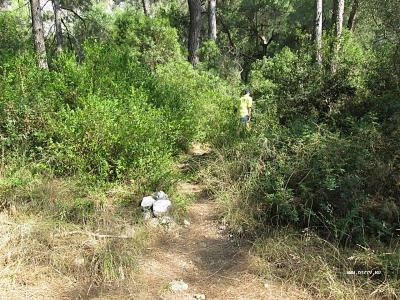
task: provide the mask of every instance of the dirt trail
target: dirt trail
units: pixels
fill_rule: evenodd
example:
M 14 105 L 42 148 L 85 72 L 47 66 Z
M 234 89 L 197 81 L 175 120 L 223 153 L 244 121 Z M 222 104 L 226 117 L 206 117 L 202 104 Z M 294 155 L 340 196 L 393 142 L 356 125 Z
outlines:
M 178 184 L 179 193 L 194 195 L 197 201 L 188 207 L 190 226 L 180 226 L 174 230 L 166 230 L 157 235 L 141 260 L 139 273 L 136 279 L 137 285 L 131 296 L 136 299 L 159 299 L 168 300 L 181 299 L 185 300 L 194 299 L 195 294 L 204 294 L 207 299 L 241 299 L 245 300 L 258 299 L 305 299 L 297 289 L 265 281 L 258 275 L 254 258 L 249 253 L 250 246 L 237 244 L 219 221 L 219 209 L 218 204 L 210 199 L 205 193 L 200 185 L 186 182 Z M 174 293 L 169 290 L 169 283 L 174 280 L 182 280 L 189 285 L 186 291 Z M 196 150 L 192 151 L 191 155 L 197 155 Z M 198 155 L 203 155 L 204 151 L 200 150 Z
M 131 295 L 138 299 L 194 299 L 194 294 L 204 294 L 207 299 L 241 299 L 245 300 L 258 299 L 299 299 L 299 294 L 281 286 L 268 282 L 266 287 L 266 282 L 259 277 L 253 266 L 253 259 L 249 253 L 249 246 L 238 246 L 218 222 L 218 205 L 203 195 L 201 187 L 186 183 L 184 192 L 196 193 L 199 201 L 189 207 L 190 226 L 162 233 L 147 250 L 146 254 L 142 260 L 140 266 L 141 271 L 137 279 L 137 290 Z M 188 284 L 189 288 L 185 291 L 176 293 L 169 291 L 168 285 L 172 280 L 182 280 Z

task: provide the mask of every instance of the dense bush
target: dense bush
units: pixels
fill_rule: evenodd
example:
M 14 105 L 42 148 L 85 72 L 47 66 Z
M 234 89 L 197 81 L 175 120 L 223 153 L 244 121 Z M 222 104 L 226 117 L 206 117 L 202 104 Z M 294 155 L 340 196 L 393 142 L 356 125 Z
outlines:
M 162 109 L 166 117 L 174 125 L 177 130 L 173 137 L 177 142 L 179 147 L 187 148 L 191 140 L 206 141 L 216 141 L 223 135 L 227 133 L 226 131 L 231 121 L 227 114 L 230 110 L 233 101 L 232 92 L 226 84 L 217 77 L 205 72 L 194 70 L 190 65 L 185 62 L 174 62 L 158 67 L 156 74 L 154 84 L 150 97 L 151 102 Z
M 225 166 L 229 171 L 223 171 L 217 176 L 228 176 L 223 180 L 237 183 L 234 189 L 230 186 L 224 199 L 238 199 L 230 213 L 238 230 L 250 233 L 264 232 L 267 225 L 279 226 L 293 224 L 314 229 L 333 240 L 348 244 L 365 242 L 372 239 L 388 242 L 395 236 L 400 214 L 400 200 L 398 196 L 398 142 L 393 137 L 398 135 L 398 128 L 394 123 L 398 114 L 397 101 L 393 96 L 393 90 L 385 90 L 382 97 L 392 104 L 389 111 L 371 101 L 367 81 L 373 79 L 377 83 L 383 81 L 366 68 L 367 60 L 373 58 L 370 52 L 364 52 L 350 37 L 343 40 L 343 56 L 339 57 L 337 73 L 333 75 L 328 68 L 317 67 L 308 54 L 303 52 L 296 53 L 287 48 L 272 58 L 266 58 L 255 63 L 251 76 L 251 83 L 256 98 L 255 107 L 255 123 L 251 133 L 244 141 L 239 141 L 235 149 L 224 149 Z M 389 138 L 387 131 L 389 120 L 393 128 Z
M 126 178 L 146 178 L 148 184 L 156 184 L 161 181 L 167 181 L 173 154 L 177 154 L 195 140 L 215 140 L 228 121 L 222 117 L 232 101 L 227 87 L 220 79 L 207 73 L 195 70 L 182 58 L 175 31 L 162 20 L 145 18 L 141 16 L 124 15 L 117 19 L 115 41 L 106 43 L 86 43 L 84 63 L 77 63 L 73 55 L 66 53 L 52 61 L 52 71 L 39 70 L 35 67 L 33 57 L 28 53 L 10 60 L 3 73 L 0 84 L 2 91 L 0 105 L 0 125 L 3 141 L 7 148 L 6 154 L 18 153 L 46 163 L 59 175 L 88 174 L 102 180 L 112 180 Z
M 18 53 L 25 48 L 31 48 L 28 38 L 27 30 L 23 27 L 25 21 L 12 12 L 2 11 L 0 15 L 0 29 L 1 27 L 0 36 L 0 66 L 10 57 L 11 57 Z M 0 69 L 1 72 L 1 66 Z
M 138 16 L 133 13 L 125 12 L 117 18 L 115 24 L 116 24 L 114 38 L 119 45 L 124 45 L 134 52 L 139 59 L 153 70 L 159 65 L 172 61 L 182 60 L 181 48 L 178 42 L 178 38 L 176 30 L 170 26 L 169 26 L 167 21 L 163 19 L 151 19 L 140 15 Z

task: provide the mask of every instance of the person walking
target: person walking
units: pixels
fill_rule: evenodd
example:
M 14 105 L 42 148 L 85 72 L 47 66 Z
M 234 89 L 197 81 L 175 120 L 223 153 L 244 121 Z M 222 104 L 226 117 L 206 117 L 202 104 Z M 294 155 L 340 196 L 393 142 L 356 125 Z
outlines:
M 239 99 L 237 108 L 239 116 L 239 130 L 237 131 L 242 131 L 242 128 L 245 128 L 247 130 L 251 129 L 250 128 L 250 122 L 252 115 L 252 104 L 253 100 L 250 94 L 250 88 L 246 87 L 244 90 L 244 95 Z

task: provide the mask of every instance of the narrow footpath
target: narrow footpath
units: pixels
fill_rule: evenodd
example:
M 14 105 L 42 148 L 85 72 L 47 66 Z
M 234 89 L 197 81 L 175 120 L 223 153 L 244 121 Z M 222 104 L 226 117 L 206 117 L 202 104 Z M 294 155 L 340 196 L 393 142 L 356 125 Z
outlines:
M 206 299 L 241 299 L 245 300 L 260 299 L 302 299 L 293 291 L 289 291 L 282 286 L 265 281 L 257 275 L 257 271 L 254 267 L 254 260 L 249 253 L 249 246 L 238 246 L 226 231 L 218 222 L 218 205 L 207 198 L 203 198 L 189 207 L 189 226 L 165 232 L 148 247 L 146 255 L 141 259 L 136 291 L 132 291 L 136 299 L 177 299 L 181 300 L 200 299 L 200 295 L 204 295 Z M 172 292 L 169 288 L 169 283 L 175 280 L 182 280 L 188 284 L 188 289 L 180 292 Z M 201 199 L 202 191 L 191 186 Z
M 132 292 L 132 296 L 136 299 L 155 299 L 172 300 L 211 299 L 237 300 L 268 299 L 310 299 L 294 288 L 263 280 L 258 273 L 256 259 L 250 255 L 251 246 L 237 243 L 220 221 L 218 204 L 210 198 L 200 185 L 192 183 L 184 182 L 178 185 L 179 192 L 183 194 L 191 194 L 198 200 L 188 206 L 188 218 L 189 224 L 160 232 L 146 250 L 145 254 L 141 259 L 140 270 L 136 279 L 136 287 Z M 187 289 L 176 292 L 171 291 L 170 282 L 181 280 L 188 285 Z

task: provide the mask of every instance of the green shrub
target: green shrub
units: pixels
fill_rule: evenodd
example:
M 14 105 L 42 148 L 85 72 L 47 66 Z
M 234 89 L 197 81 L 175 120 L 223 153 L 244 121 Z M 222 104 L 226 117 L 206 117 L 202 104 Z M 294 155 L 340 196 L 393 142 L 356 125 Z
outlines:
M 129 169 L 133 176 L 133 170 L 139 174 L 146 174 L 152 178 L 163 177 L 168 166 L 171 149 L 171 142 L 167 140 L 165 123 L 160 113 L 146 104 L 145 99 L 141 98 L 140 94 L 132 94 L 130 98 L 109 100 L 95 96 L 91 96 L 81 100 L 81 107 L 74 110 L 66 110 L 59 113 L 54 125 L 54 139 L 48 149 L 55 155 L 53 159 L 54 165 L 59 167 L 60 173 L 68 170 L 75 171 L 91 172 L 103 179 L 121 178 Z
M 171 181 L 172 171 L 171 167 L 173 155 L 178 154 L 194 140 L 210 141 L 218 139 L 219 133 L 225 129 L 230 120 L 224 117 L 232 102 L 228 86 L 217 77 L 194 69 L 181 56 L 176 33 L 165 21 L 124 13 L 116 21 L 115 42 L 101 43 L 87 42 L 84 47 L 85 61 L 77 63 L 73 54 L 66 52 L 52 61 L 51 71 L 40 70 L 36 67 L 33 56 L 27 54 L 15 57 L 6 67 L 0 83 L 3 92 L 0 96 L 0 118 L 1 137 L 7 153 L 18 153 L 35 161 L 50 165 L 55 175 L 80 175 L 98 180 L 120 180 L 128 178 L 147 183 L 142 186 L 153 187 Z
M 37 69 L 33 55 L 27 54 L 15 57 L 4 69 L 4 75 L 0 80 L 0 87 L 2 91 L 0 95 L 0 128 L 1 134 L 7 149 L 14 150 L 18 149 L 29 154 L 40 151 L 48 137 L 48 121 L 62 104 L 62 97 L 67 87 L 66 87 L 61 74 L 49 72 Z
M 192 140 L 208 141 L 212 140 L 216 140 L 223 135 L 230 121 L 229 112 L 231 108 L 232 98 L 230 89 L 224 82 L 217 77 L 206 72 L 194 70 L 188 62 L 174 62 L 161 66 L 157 69 L 154 89 L 149 98 L 152 103 L 163 110 L 165 116 L 176 129 L 172 137 L 180 148 L 186 148 Z
M 222 166 L 228 169 L 225 180 L 234 183 L 234 188 L 228 187 L 220 198 L 231 199 L 232 207 L 227 210 L 235 228 L 251 234 L 264 232 L 266 227 L 296 224 L 300 227 L 311 227 L 330 239 L 346 244 L 365 243 L 373 238 L 387 243 L 395 236 L 400 206 L 396 184 L 398 169 L 396 165 L 398 149 L 396 141 L 387 136 L 387 116 L 377 104 L 371 105 L 367 83 L 370 75 L 366 65 L 371 53 L 363 52 L 351 36 L 345 35 L 342 42 L 343 54 L 339 58 L 336 74 L 317 66 L 306 52 L 294 52 L 286 48 L 272 58 L 265 58 L 254 64 L 250 83 L 253 88 L 255 100 L 252 131 L 243 140 L 239 140 L 233 149 L 223 148 L 224 162 Z M 390 109 L 392 137 L 399 135 L 396 129 L 396 102 L 390 97 L 392 105 Z M 371 109 L 361 108 L 366 105 Z
M 11 58 L 16 54 L 24 51 L 25 50 L 32 50 L 31 44 L 27 42 L 28 33 L 25 27 L 21 25 L 25 22 L 13 12 L 9 11 L 2 11 L 0 15 L 0 29 L 1 27 L 0 36 L 0 73 L 2 70 L 2 66 L 7 60 Z
M 182 56 L 177 34 L 175 29 L 168 25 L 168 21 L 159 18 L 153 19 L 128 11 L 118 16 L 115 23 L 116 27 L 115 29 L 114 38 L 117 44 L 126 46 L 138 56 L 141 62 L 145 63 L 150 69 L 154 70 L 158 65 L 173 61 L 181 60 Z

